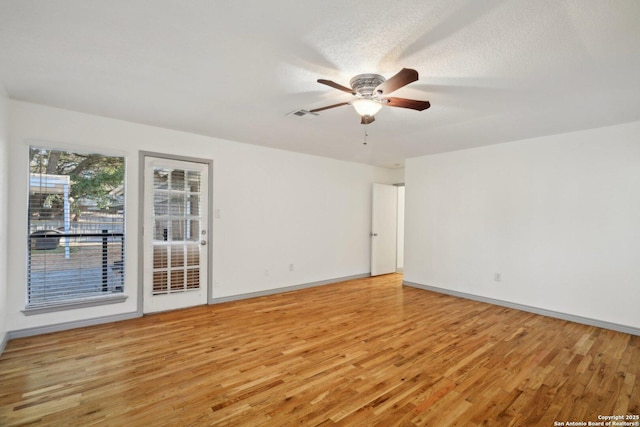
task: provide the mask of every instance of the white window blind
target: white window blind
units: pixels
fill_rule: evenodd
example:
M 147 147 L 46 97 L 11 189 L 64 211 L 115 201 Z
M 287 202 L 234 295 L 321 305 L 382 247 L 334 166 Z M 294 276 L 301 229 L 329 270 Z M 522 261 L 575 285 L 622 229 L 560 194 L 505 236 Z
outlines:
M 200 289 L 200 269 L 201 197 L 201 175 L 199 171 L 194 171 L 156 167 L 154 171 L 154 178 L 153 185 L 154 199 L 153 216 L 154 220 L 153 241 L 153 295 L 166 294 Z
M 28 224 L 28 275 L 27 308 L 36 308 L 83 301 L 120 293 L 124 291 L 124 158 L 94 154 L 89 154 L 35 147 L 30 147 L 30 160 Z

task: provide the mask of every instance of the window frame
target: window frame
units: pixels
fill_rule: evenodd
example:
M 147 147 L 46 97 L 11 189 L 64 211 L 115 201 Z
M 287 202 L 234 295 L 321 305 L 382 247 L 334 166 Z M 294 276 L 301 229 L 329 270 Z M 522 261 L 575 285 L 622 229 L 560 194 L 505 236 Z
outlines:
M 27 157 L 26 162 L 26 171 L 27 181 L 26 191 L 27 195 L 25 215 L 26 223 L 24 227 L 25 233 L 24 241 L 27 245 L 24 252 L 25 269 L 24 307 L 21 311 L 25 316 L 98 306 L 121 303 L 127 300 L 128 296 L 125 291 L 127 274 L 123 274 L 121 291 L 102 295 L 76 296 L 72 298 L 33 304 L 30 301 L 31 279 L 31 248 L 31 222 L 30 218 L 31 212 L 30 200 L 31 184 L 31 158 L 30 153 L 32 149 L 37 149 L 51 151 L 58 151 L 83 155 L 95 155 L 121 158 L 123 163 L 123 175 L 122 184 L 123 188 L 122 229 L 123 272 L 127 271 L 130 267 L 123 268 L 126 262 L 127 242 L 131 237 L 127 238 L 127 200 L 128 196 L 127 175 L 128 157 L 123 152 L 101 148 L 89 148 L 85 146 L 81 147 L 63 143 L 28 140 L 26 144 Z

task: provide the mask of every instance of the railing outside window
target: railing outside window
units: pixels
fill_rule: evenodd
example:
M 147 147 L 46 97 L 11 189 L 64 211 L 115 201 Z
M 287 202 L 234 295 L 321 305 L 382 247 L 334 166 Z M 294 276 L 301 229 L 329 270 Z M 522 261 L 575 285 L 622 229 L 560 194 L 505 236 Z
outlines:
M 51 230 L 34 232 L 30 237 L 29 254 L 29 306 L 33 307 L 73 299 L 80 299 L 94 297 L 112 293 L 122 293 L 124 284 L 123 245 L 124 233 L 110 233 L 107 229 L 100 233 L 64 233 Z

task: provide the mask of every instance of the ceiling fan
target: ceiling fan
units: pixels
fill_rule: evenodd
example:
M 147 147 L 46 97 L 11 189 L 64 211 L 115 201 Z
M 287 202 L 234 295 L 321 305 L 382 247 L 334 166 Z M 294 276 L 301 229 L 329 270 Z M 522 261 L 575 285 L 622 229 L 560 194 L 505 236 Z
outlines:
M 325 110 L 351 104 L 361 117 L 361 124 L 371 124 L 375 119 L 375 114 L 385 105 L 422 111 L 430 107 L 430 103 L 425 101 L 394 97 L 388 97 L 387 95 L 408 84 L 418 80 L 418 71 L 411 69 L 404 68 L 388 80 L 377 74 L 363 74 L 357 75 L 350 80 L 351 89 L 329 80 L 317 79 L 318 83 L 324 84 L 347 93 L 354 95 L 357 99 L 350 102 L 344 102 L 310 110 L 310 112 L 315 113 Z

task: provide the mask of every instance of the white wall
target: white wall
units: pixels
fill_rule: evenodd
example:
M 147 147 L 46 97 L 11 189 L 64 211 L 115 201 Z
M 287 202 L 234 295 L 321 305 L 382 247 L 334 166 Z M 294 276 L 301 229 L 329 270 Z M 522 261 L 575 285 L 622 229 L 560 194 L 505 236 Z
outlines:
M 405 281 L 535 307 L 635 328 L 640 328 L 640 177 L 640 122 L 626 124 L 406 160 L 406 204 Z M 493 280 L 496 272 L 501 273 L 501 282 Z
M 8 329 L 12 331 L 52 324 L 135 312 L 137 308 L 137 239 L 139 201 L 138 188 L 138 150 L 214 159 L 213 205 L 221 214 L 214 222 L 212 235 L 214 288 L 212 297 L 219 298 L 368 273 L 370 269 L 370 246 L 371 184 L 380 176 L 386 176 L 387 172 L 374 167 L 272 149 L 136 124 L 17 101 L 10 101 L 10 131 L 9 170 L 13 180 L 9 195 L 11 201 L 8 217 L 10 225 L 9 240 L 12 250 L 9 255 Z M 30 141 L 43 141 L 64 147 L 124 154 L 127 160 L 126 175 L 127 200 L 126 223 L 127 230 L 125 291 L 129 298 L 125 303 L 30 316 L 21 314 L 25 299 L 26 210 L 28 147 Z M 289 264 L 294 264 L 294 271 L 289 271 Z
M 8 98 L 4 88 L 0 83 L 0 351 L 2 351 L 2 347 L 5 340 L 7 329 L 7 263 L 8 243 L 7 238 L 8 224 L 7 220 L 8 188 L 9 175 L 8 164 Z

